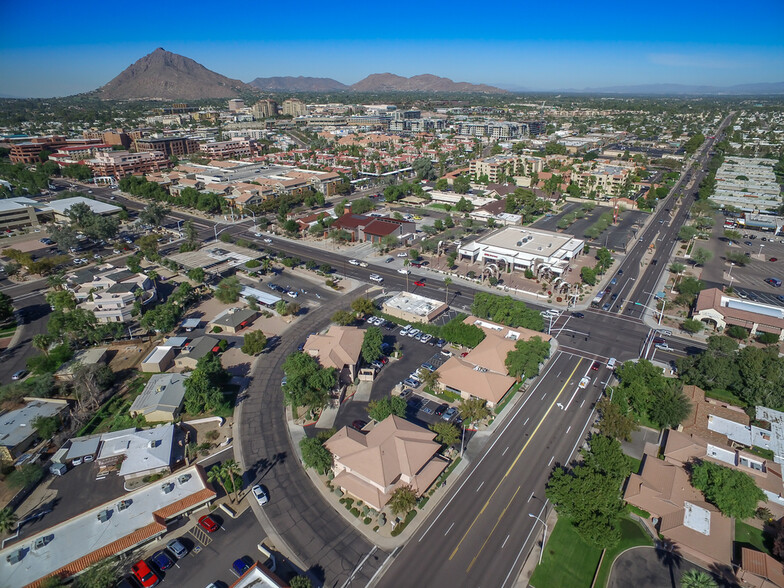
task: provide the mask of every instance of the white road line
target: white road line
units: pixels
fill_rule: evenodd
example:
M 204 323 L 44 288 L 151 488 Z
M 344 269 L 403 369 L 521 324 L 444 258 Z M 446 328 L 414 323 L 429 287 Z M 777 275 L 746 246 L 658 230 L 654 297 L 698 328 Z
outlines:
M 445 533 L 444 535 L 446 536 L 451 530 L 453 527 L 455 523 L 453 522 Z
M 554 459 L 554 454 L 549 461 L 548 464 L 548 468 L 551 465 Z
M 531 529 L 528 534 L 519 551 L 517 556 L 514 561 L 506 577 L 502 583 L 499 588 L 503 588 L 507 583 L 512 575 L 517 565 L 517 563 L 522 555 L 531 536 L 536 529 L 537 525 L 533 524 Z M 544 512 L 548 501 L 545 501 L 545 503 L 542 507 L 537 516 L 540 518 Z
M 482 462 L 491 452 L 495 445 L 501 438 L 507 429 L 524 408 L 536 389 L 546 378 L 548 374 L 560 357 L 562 353 L 558 352 L 546 370 L 532 390 L 528 397 L 525 399 L 499 432 L 497 437 L 468 474 L 457 489 L 423 533 L 418 542 L 421 542 L 446 509 L 458 494 Z
M 510 446 L 507 446 L 502 453 L 502 456 L 508 451 L 509 447 Z
M 567 434 L 568 434 L 571 428 L 571 425 L 567 428 L 566 433 Z
M 544 400 L 547 394 L 546 391 L 541 398 L 541 400 Z
M 506 539 L 505 540 L 502 545 L 502 549 L 504 548 L 510 536 L 511 535 L 507 535 Z
M 530 494 L 528 501 L 526 502 L 530 502 L 530 501 L 533 497 L 534 496 L 534 492 L 532 490 L 531 496 Z
M 580 404 L 580 408 L 582 408 L 585 402 L 585 400 L 584 398 Z
M 523 424 L 524 427 L 530 419 L 530 417 L 527 417 Z
M 477 493 L 480 490 L 484 483 L 484 481 L 482 481 L 476 491 Z

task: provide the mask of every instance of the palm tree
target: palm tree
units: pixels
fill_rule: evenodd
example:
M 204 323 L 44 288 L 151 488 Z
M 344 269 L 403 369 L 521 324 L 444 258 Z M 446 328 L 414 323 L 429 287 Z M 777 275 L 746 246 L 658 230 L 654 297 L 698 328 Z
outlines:
M 62 290 L 65 283 L 64 272 L 58 272 L 47 277 L 47 285 L 55 290 Z
M 32 345 L 46 356 L 48 357 L 48 352 L 52 341 L 50 336 L 46 334 L 41 333 L 33 336 L 32 341 Z
M 235 499 L 239 496 L 239 491 L 241 488 L 241 477 L 243 472 L 239 464 L 235 460 L 231 459 L 224 462 L 223 467 L 225 473 L 231 480 L 235 495 Z M 238 484 L 235 480 L 235 476 L 239 477 L 240 483 Z
M 0 532 L 6 533 L 11 531 L 18 521 L 18 517 L 14 511 L 9 507 L 7 507 L 0 510 Z
M 435 390 L 438 383 L 440 379 L 440 375 L 438 371 L 432 371 L 422 368 L 418 371 L 421 375 L 421 379 L 423 383 L 425 388 L 429 388 Z
M 207 481 L 214 484 L 215 482 L 219 483 L 224 490 L 229 499 L 233 502 L 233 500 L 229 492 L 225 483 L 225 477 L 223 467 L 218 465 L 214 465 L 207 473 Z
M 681 566 L 682 556 L 677 545 L 671 541 L 666 539 L 664 539 L 657 542 L 656 549 L 656 554 L 661 563 L 669 568 L 672 588 L 677 588 L 675 580 L 674 568 Z
M 453 283 L 452 279 L 448 277 L 447 277 L 445 278 L 444 279 L 444 284 L 446 289 L 445 302 L 448 302 L 448 295 L 449 285 Z
M 681 588 L 717 588 L 718 584 L 710 575 L 701 570 L 693 569 L 684 573 L 681 578 Z
M 467 399 L 463 399 L 458 407 L 458 410 L 464 422 L 469 423 L 479 421 L 488 416 L 490 412 L 486 405 L 486 401 L 479 398 L 471 398 Z

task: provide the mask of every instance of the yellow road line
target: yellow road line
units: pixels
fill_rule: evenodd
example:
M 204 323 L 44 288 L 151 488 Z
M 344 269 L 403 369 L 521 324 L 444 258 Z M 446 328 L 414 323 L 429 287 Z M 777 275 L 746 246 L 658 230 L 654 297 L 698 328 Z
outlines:
M 500 486 L 517 463 L 528 446 L 558 400 L 574 374 L 584 359 L 580 359 L 538 424 L 518 454 L 513 462 L 497 485 L 493 492 L 474 519 L 469 528 L 465 533 L 456 547 L 450 556 L 449 560 L 452 560 L 466 537 L 472 529 L 478 519 L 484 512 Z
M 477 559 L 482 552 L 486 545 L 492 535 L 505 514 L 509 507 L 521 488 L 519 485 L 518 488 L 502 512 L 499 516 L 496 523 L 488 536 L 480 549 L 472 560 L 469 566 L 466 571 L 467 574 L 471 569 Z

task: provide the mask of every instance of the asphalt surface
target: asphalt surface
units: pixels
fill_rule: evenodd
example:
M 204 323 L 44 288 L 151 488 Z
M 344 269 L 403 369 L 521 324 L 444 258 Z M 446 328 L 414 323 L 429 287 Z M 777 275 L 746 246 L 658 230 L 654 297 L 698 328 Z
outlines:
M 18 371 L 26 368 L 28 359 L 40 353 L 32 345 L 32 340 L 35 335 L 47 332 L 47 321 L 50 311 L 50 307 L 46 302 L 44 295 L 47 283 L 43 280 L 16 284 L 4 279 L 0 283 L 0 291 L 11 297 L 19 319 L 17 328 L 20 332 L 20 336 L 13 347 L 0 353 L 0 384 L 10 384 L 12 375 Z

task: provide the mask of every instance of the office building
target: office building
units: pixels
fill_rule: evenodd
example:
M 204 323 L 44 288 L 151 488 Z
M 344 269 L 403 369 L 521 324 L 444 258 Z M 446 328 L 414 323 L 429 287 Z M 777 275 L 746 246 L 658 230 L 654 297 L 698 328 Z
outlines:
M 292 98 L 284 101 L 282 107 L 283 115 L 289 115 L 295 118 L 298 117 L 307 115 L 307 109 L 305 104 L 299 99 Z
M 228 102 L 228 110 L 231 112 L 236 112 L 244 108 L 245 108 L 245 104 L 244 100 L 240 99 L 230 99 Z
M 185 156 L 192 153 L 198 152 L 200 149 L 199 142 L 189 137 L 178 137 L 143 138 L 135 141 L 136 150 L 140 152 L 145 151 L 161 151 L 168 157 L 173 155 L 177 157 Z
M 162 151 L 146 151 L 135 153 L 127 151 L 109 151 L 99 153 L 92 159 L 85 161 L 95 176 L 111 176 L 119 179 L 129 175 L 140 175 L 169 168 L 170 162 Z
M 251 110 L 253 117 L 257 120 L 265 119 L 276 116 L 278 113 L 278 104 L 273 100 L 268 99 L 266 100 L 261 100 L 255 104 L 253 106 Z
M 9 158 L 12 163 L 33 164 L 41 161 L 40 155 L 42 151 L 47 151 L 53 154 L 60 147 L 65 147 L 68 143 L 65 137 L 59 136 L 41 136 L 39 137 L 27 137 L 24 141 L 12 143 Z

